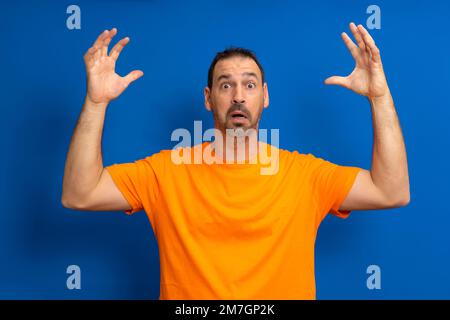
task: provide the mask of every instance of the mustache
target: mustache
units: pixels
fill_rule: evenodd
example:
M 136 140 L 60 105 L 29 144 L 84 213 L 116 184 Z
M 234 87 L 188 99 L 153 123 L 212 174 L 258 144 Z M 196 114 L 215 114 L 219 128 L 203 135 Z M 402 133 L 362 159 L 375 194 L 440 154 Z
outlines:
M 236 111 L 240 111 L 245 114 L 245 115 L 249 120 L 251 117 L 251 115 L 249 111 L 244 104 L 240 103 L 236 103 L 232 104 L 227 113 L 227 117 L 229 117 L 231 113 Z

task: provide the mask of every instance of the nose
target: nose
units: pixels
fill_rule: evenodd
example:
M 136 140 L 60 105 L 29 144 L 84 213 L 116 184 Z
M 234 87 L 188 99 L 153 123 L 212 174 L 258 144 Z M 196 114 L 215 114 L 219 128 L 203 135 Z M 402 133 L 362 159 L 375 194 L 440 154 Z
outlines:
M 243 95 L 243 90 L 240 88 L 238 86 L 234 92 L 233 98 L 232 100 L 233 104 L 238 103 L 245 103 L 245 99 Z

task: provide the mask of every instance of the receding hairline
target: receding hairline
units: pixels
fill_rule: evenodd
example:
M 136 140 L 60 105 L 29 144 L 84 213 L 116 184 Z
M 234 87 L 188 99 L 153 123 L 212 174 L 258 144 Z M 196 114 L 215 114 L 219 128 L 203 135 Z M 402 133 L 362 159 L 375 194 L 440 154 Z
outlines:
M 215 66 L 223 60 L 227 60 L 231 58 L 245 59 L 249 59 L 253 60 L 256 64 L 259 70 L 261 78 L 261 82 L 264 83 L 265 81 L 265 73 L 263 67 L 260 62 L 255 53 L 251 50 L 241 47 L 236 47 L 232 46 L 222 51 L 217 53 L 212 61 L 208 70 L 208 77 L 207 86 L 211 89 L 214 82 Z
M 249 71 L 245 71 L 240 74 L 243 76 L 250 77 L 254 76 L 257 80 L 262 82 L 262 74 L 261 70 L 259 66 L 253 58 L 244 55 L 236 54 L 236 55 L 224 58 L 218 61 L 215 65 L 213 69 L 213 81 L 216 82 L 220 81 L 223 78 L 231 78 L 232 76 L 231 74 L 225 71 L 221 74 L 217 70 L 216 72 L 217 65 L 224 61 L 236 58 L 238 58 L 242 60 L 248 60 L 252 61 L 258 71 L 259 72 Z

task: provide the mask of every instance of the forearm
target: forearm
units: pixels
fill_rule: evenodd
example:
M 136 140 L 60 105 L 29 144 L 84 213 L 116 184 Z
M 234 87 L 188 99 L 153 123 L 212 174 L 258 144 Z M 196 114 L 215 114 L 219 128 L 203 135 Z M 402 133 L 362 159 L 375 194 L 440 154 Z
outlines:
M 107 107 L 107 104 L 95 104 L 86 99 L 79 117 L 71 140 L 69 149 L 66 160 L 63 182 L 62 202 L 81 202 L 98 182 L 103 169 L 103 164 L 101 148 L 101 142 L 105 116 Z
M 374 138 L 373 148 L 371 174 L 374 183 L 384 194 L 395 202 L 409 202 L 409 180 L 406 149 L 400 124 L 391 94 L 389 93 L 382 97 L 374 99 L 369 99 L 371 106 L 373 125 Z

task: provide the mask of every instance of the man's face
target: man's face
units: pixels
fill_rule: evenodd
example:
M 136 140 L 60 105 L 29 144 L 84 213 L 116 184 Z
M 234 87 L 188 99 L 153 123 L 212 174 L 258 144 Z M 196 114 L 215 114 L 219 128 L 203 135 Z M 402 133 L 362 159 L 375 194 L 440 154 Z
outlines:
M 213 72 L 213 80 L 211 89 L 207 87 L 204 90 L 206 110 L 212 111 L 216 128 L 220 130 L 241 128 L 245 130 L 252 128 L 257 129 L 263 108 L 267 107 L 269 103 L 267 84 L 262 82 L 262 76 L 259 67 L 253 59 L 246 57 L 236 56 L 220 60 L 215 66 Z

